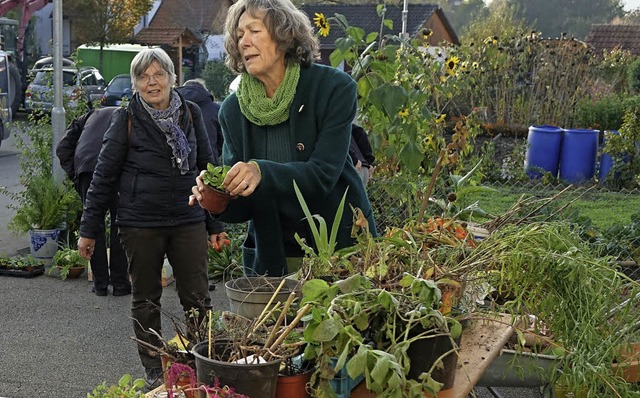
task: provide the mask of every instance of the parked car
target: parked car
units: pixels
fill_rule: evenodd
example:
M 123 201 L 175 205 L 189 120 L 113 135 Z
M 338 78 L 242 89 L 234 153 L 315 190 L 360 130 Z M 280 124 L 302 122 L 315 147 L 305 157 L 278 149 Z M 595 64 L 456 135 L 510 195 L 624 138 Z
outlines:
M 80 99 L 84 99 L 88 104 L 90 109 L 94 101 L 100 100 L 105 90 L 106 86 L 105 80 L 97 69 L 93 67 L 83 67 L 79 68 L 71 67 L 65 67 L 63 70 L 63 77 L 64 95 L 68 101 L 68 104 L 65 100 L 65 106 L 73 107 L 77 107 Z M 28 86 L 25 95 L 25 109 L 30 112 L 35 111 L 49 111 L 53 108 L 54 90 L 53 84 L 54 74 L 53 68 L 45 68 L 37 72 L 33 80 Z
M 109 83 L 102 97 L 101 102 L 101 106 L 118 106 L 127 102 L 131 99 L 133 92 L 131 79 L 129 74 L 121 74 L 115 76 Z

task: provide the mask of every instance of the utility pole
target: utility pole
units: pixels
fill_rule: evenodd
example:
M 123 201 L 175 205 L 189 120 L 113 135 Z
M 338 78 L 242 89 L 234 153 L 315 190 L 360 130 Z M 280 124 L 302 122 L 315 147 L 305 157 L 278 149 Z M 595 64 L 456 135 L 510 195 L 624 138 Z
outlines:
M 62 182 L 64 178 L 64 174 L 56 154 L 56 148 L 64 133 L 65 129 L 65 110 L 63 104 L 63 67 L 62 58 L 63 26 L 62 28 L 63 14 L 62 9 L 63 7 L 62 0 L 54 0 L 54 18 L 53 41 L 54 52 L 53 53 L 54 79 L 54 105 L 51 116 L 52 126 L 52 168 L 54 180 L 58 183 Z

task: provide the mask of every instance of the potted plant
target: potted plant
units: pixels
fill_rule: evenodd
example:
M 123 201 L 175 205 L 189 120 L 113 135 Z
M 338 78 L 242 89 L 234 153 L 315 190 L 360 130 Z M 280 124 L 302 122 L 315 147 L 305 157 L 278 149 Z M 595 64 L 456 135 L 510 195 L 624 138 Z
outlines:
M 202 200 L 200 201 L 200 205 L 207 210 L 215 214 L 220 214 L 225 210 L 232 197 L 225 191 L 223 184 L 224 179 L 231 166 L 215 166 L 209 163 L 205 172 L 203 173 L 202 178 L 205 186 L 202 195 Z
M 49 274 L 53 273 L 54 270 L 57 270 L 61 279 L 64 280 L 68 278 L 74 279 L 79 277 L 87 267 L 89 262 L 79 254 L 78 250 L 65 245 L 55 253 L 53 259 L 53 266 L 49 270 Z
M 127 374 L 120 378 L 117 384 L 109 386 L 104 382 L 95 388 L 92 392 L 87 394 L 87 398 L 141 398 L 145 397 L 143 389 L 146 385 L 144 379 L 133 379 L 131 375 Z
M 80 201 L 76 192 L 68 186 L 62 183 L 57 183 L 51 175 L 34 175 L 27 184 L 25 189 L 13 198 L 18 204 L 14 207 L 16 213 L 9 223 L 9 229 L 19 233 L 30 233 L 31 253 L 35 258 L 51 259 L 56 250 L 59 231 L 62 226 L 67 220 L 68 215 L 81 208 Z
M 14 276 L 27 277 L 31 277 L 43 274 L 44 272 L 44 263 L 40 260 L 38 260 L 28 254 L 27 256 L 23 257 L 16 256 L 12 257 L 0 257 L 0 275 Z

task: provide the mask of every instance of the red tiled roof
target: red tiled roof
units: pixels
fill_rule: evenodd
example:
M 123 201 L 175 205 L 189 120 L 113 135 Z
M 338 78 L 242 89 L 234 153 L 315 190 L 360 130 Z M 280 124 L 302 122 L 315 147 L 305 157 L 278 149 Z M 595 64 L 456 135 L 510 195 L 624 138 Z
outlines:
M 591 45 L 598 54 L 602 54 L 603 50 L 612 50 L 617 47 L 630 52 L 635 55 L 640 55 L 640 25 L 614 25 L 594 24 L 585 42 Z

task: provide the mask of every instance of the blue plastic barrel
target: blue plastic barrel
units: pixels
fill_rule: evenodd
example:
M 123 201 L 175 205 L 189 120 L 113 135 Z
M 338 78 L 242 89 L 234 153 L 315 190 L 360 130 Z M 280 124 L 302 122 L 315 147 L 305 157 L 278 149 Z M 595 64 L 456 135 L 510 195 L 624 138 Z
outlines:
M 573 184 L 582 183 L 591 180 L 594 176 L 597 157 L 598 141 L 599 131 L 586 129 L 565 129 L 564 134 L 560 157 L 560 179 Z
M 525 160 L 525 171 L 531 179 L 540 179 L 546 171 L 556 178 L 558 172 L 561 146 L 562 144 L 563 129 L 559 127 L 544 125 L 542 126 L 530 126 L 527 139 L 527 148 Z
M 611 155 L 607 153 L 602 153 L 600 161 L 600 165 L 598 177 L 599 182 L 602 183 L 606 180 L 607 175 L 613 165 L 613 159 Z M 608 134 L 619 134 L 619 132 L 615 130 L 605 131 L 605 134 L 603 142 L 603 148 L 606 143 L 606 139 Z

